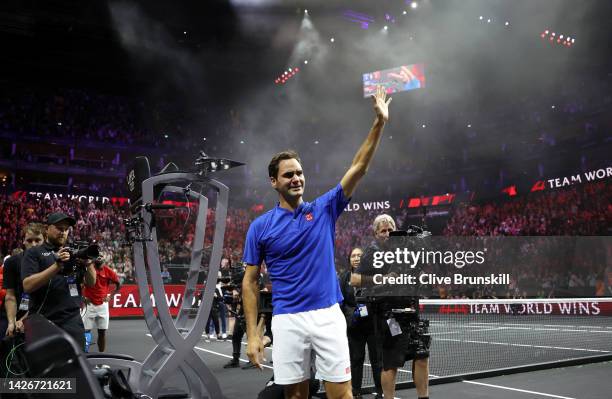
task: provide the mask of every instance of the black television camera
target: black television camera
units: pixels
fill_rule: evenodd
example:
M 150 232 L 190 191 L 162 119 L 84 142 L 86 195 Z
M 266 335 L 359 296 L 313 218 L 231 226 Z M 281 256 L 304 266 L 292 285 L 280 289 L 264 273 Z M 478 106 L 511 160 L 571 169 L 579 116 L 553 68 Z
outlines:
M 236 305 L 240 303 L 240 294 L 242 285 L 242 281 L 245 274 L 244 267 L 240 262 L 238 264 L 231 266 L 229 275 L 224 276 L 219 279 L 220 282 L 223 283 L 222 290 L 223 298 L 223 302 L 229 305 Z M 234 291 L 239 291 L 238 299 L 233 295 Z
M 420 307 L 418 297 L 412 296 L 395 296 L 389 297 L 371 296 L 357 297 L 357 302 L 367 304 L 375 320 L 375 335 L 377 336 L 378 344 L 383 345 L 384 340 L 389 345 L 395 345 L 397 350 L 413 354 L 415 359 L 421 359 L 429 357 L 429 351 L 431 343 L 431 336 L 429 332 L 429 320 L 420 318 Z M 395 336 L 402 334 L 399 339 Z
M 73 273 L 77 271 L 84 271 L 87 265 L 85 261 L 89 260 L 94 262 L 100 255 L 99 247 L 95 242 L 79 241 L 74 241 L 68 245 L 68 251 L 70 255 L 69 261 L 63 262 L 63 267 L 61 273 L 65 275 Z

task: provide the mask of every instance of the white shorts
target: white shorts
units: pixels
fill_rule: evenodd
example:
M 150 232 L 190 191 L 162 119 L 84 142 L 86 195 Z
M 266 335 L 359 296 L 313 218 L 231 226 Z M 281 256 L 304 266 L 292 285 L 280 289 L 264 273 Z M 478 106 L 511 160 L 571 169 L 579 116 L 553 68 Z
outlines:
M 350 357 L 347 336 L 347 328 L 345 319 L 339 305 L 335 303 L 332 307 L 291 314 L 274 315 L 272 319 L 274 376 L 276 384 L 285 385 L 298 383 L 310 379 L 311 359 L 311 352 L 314 351 L 315 363 L 318 378 L 331 382 L 345 382 L 351 379 Z
M 108 301 L 100 305 L 87 304 L 85 313 L 82 318 L 85 330 L 90 330 L 94 329 L 103 330 L 107 330 L 109 325 L 109 310 Z

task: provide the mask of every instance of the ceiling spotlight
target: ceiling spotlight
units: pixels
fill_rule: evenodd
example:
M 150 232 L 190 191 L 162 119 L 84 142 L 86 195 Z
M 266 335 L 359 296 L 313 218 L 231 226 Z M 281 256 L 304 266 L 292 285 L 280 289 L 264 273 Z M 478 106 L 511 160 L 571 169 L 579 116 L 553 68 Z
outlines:
M 332 42 L 332 43 L 336 40 L 333 38 L 334 37 L 330 38 L 330 42 Z
M 305 59 L 304 64 L 308 64 L 308 60 L 306 60 Z
M 187 33 L 187 31 L 183 31 L 183 34 L 186 35 Z
M 308 10 L 306 8 L 304 11 L 305 14 L 308 14 Z
M 573 43 L 575 43 L 575 39 L 573 37 L 571 41 Z
M 402 13 L 404 15 L 408 14 L 406 13 L 408 12 L 404 10 Z
M 509 26 L 509 22 L 507 20 L 505 23 L 505 26 Z
M 487 19 L 487 23 L 490 23 L 491 21 L 491 19 Z
M 424 124 L 423 123 L 422 128 L 426 128 L 426 124 Z
M 558 37 L 561 39 L 563 39 L 564 35 L 562 34 Z
M 291 72 L 292 70 L 292 68 L 288 68 L 288 71 Z
M 479 16 L 479 20 L 483 20 L 483 16 Z
M 383 29 L 386 30 L 388 30 L 388 26 L 386 24 Z
M 414 9 L 416 9 L 418 7 L 418 3 L 415 1 L 414 0 L 411 4 L 411 8 Z
M 555 105 L 552 105 L 551 108 L 554 109 L 555 109 Z
M 472 128 L 470 127 L 473 125 L 469 124 L 467 126 L 468 128 Z
M 319 144 L 319 142 L 320 141 L 316 140 L 315 139 L 314 144 Z
M 552 32 L 551 35 L 554 36 L 557 34 L 554 32 Z
M 242 140 L 241 139 L 240 144 L 244 144 L 244 140 Z
M 548 35 L 549 34 L 549 30 L 545 30 L 545 34 Z

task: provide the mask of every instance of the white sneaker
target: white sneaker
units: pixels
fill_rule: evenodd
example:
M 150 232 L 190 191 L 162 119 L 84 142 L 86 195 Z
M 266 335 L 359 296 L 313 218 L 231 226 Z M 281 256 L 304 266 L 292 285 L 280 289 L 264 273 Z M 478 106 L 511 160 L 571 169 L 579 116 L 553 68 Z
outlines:
M 202 333 L 202 338 L 206 340 L 207 338 L 208 340 L 208 336 L 205 332 L 203 335 Z
M 225 339 L 223 340 L 227 339 L 227 334 L 225 333 L 222 334 L 222 339 Z

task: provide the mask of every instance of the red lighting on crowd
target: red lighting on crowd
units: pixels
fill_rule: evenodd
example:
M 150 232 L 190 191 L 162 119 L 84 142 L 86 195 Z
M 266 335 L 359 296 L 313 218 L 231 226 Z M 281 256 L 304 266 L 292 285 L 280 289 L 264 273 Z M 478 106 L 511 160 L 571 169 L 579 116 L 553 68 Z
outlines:
M 296 75 L 300 70 L 298 67 L 293 68 L 289 67 L 287 70 L 283 71 L 283 73 L 275 79 L 275 84 L 284 84 L 290 79 Z
M 570 36 L 566 36 L 562 34 L 557 35 L 555 32 L 551 32 L 547 29 L 540 34 L 541 39 L 542 37 L 545 41 L 547 37 L 551 43 L 555 45 L 555 37 L 556 39 L 556 43 L 563 46 L 567 47 L 571 47 L 575 42 L 575 38 L 571 38 Z

